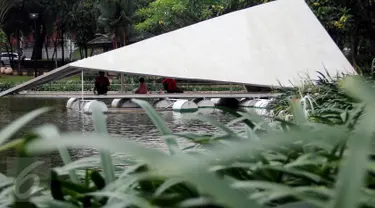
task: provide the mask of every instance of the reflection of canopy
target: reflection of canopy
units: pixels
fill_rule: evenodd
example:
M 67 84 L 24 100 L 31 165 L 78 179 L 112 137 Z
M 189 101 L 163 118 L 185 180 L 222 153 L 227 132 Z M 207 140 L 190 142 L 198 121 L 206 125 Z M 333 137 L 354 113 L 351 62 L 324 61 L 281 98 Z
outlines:
M 218 17 L 168 33 L 158 36 L 118 49 L 69 64 L 3 93 L 0 96 L 10 92 L 26 89 L 48 81 L 76 73 L 82 69 L 92 69 L 106 71 L 113 71 L 134 74 L 203 80 L 207 80 L 246 84 L 258 86 L 272 86 L 282 84 L 290 87 L 291 83 L 298 84 L 302 76 L 314 79 L 318 76 L 316 71 L 325 69 L 332 74 L 339 72 L 354 72 L 353 68 L 303 0 L 278 0 Z

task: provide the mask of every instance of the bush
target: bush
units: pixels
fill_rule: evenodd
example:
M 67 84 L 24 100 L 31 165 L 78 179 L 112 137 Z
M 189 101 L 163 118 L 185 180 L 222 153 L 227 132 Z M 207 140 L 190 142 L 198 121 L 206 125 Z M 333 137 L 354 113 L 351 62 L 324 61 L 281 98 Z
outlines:
M 51 183 L 40 183 L 34 193 L 22 199 L 12 192 L 14 187 L 19 187 L 23 181 L 19 178 L 15 181 L 2 175 L 0 183 L 0 203 L 4 206 L 12 205 L 22 207 L 29 205 L 35 207 L 101 207 L 105 206 L 122 207 L 271 207 L 282 205 L 291 207 L 297 203 L 301 206 L 339 208 L 374 207 L 375 163 L 372 159 L 372 147 L 374 127 L 375 97 L 371 87 L 354 77 L 343 79 L 342 88 L 347 95 L 357 100 L 361 104 L 352 108 L 364 113 L 360 116 L 349 116 L 348 121 L 351 125 L 327 125 L 310 122 L 305 116 L 301 103 L 297 100 L 290 101 L 291 121 L 276 119 L 266 120 L 252 112 L 224 110 L 238 118 L 227 124 L 221 124 L 211 118 L 200 115 L 195 118 L 208 122 L 221 130 L 220 134 L 208 134 L 180 132 L 176 134 L 170 130 L 160 116 L 144 101 L 132 100 L 144 109 L 159 130 L 169 149 L 168 153 L 146 147 L 127 140 L 119 140 L 106 134 L 105 116 L 94 108 L 93 117 L 96 133 L 91 134 L 71 133 L 60 134 L 55 127 L 48 125 L 40 127 L 24 138 L 8 142 L 1 147 L 0 152 L 15 147 L 21 161 L 26 156 L 42 154 L 58 149 L 65 165 L 51 169 Z M 0 132 L 0 143 L 4 143 L 20 128 L 49 109 L 40 109 L 30 113 L 11 124 Z M 66 148 L 85 148 L 92 147 L 100 150 L 100 155 L 72 161 Z M 193 145 L 183 149 L 179 148 L 176 138 L 188 139 Z M 244 130 L 237 132 L 230 127 L 241 122 L 245 124 Z M 20 171 L 29 165 L 18 163 Z
M 346 76 L 332 78 L 332 76 L 320 74 L 319 78 L 316 83 L 306 82 L 304 86 L 293 90 L 289 90 L 281 92 L 281 95 L 272 101 L 270 103 L 267 107 L 268 110 L 273 112 L 276 116 L 279 116 L 285 119 L 291 114 L 291 108 L 290 110 L 289 100 L 293 99 L 297 99 L 300 101 L 306 115 L 311 121 L 328 124 L 342 124 L 346 122 L 346 113 L 350 113 L 358 103 L 356 100 L 346 94 L 344 90 L 339 85 Z
M 6 82 L 4 83 L 0 83 L 0 92 L 3 91 L 4 91 L 13 87 L 14 85 L 15 87 L 14 83 Z
M 41 91 L 81 91 L 81 80 L 59 80 L 61 81 L 56 81 L 49 83 L 47 83 L 30 90 Z M 223 85 L 221 86 L 199 85 L 187 85 L 181 84 L 183 85 L 179 85 L 186 91 L 229 91 L 231 87 Z M 129 78 L 129 79 L 124 81 L 127 88 L 127 91 L 131 91 L 139 86 L 138 79 L 134 79 Z M 147 84 L 149 91 L 158 91 L 163 88 L 162 83 L 152 83 L 150 80 Z M 4 83 L 0 83 L 0 92 L 11 88 L 21 83 L 7 82 Z M 94 86 L 93 85 L 93 79 L 85 79 L 84 84 L 84 91 L 92 91 Z M 121 87 L 120 80 L 112 80 L 110 90 L 113 91 L 120 91 Z M 238 85 L 234 85 L 232 89 L 234 91 L 239 91 L 243 90 L 243 87 Z

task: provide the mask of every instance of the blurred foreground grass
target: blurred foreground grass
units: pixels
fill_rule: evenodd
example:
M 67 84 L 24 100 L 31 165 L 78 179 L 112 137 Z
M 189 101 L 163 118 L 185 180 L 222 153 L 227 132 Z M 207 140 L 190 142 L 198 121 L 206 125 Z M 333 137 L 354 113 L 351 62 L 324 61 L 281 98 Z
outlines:
M 303 101 L 296 99 L 288 100 L 288 122 L 279 117 L 264 118 L 250 111 L 235 111 L 224 109 L 228 114 L 236 115 L 236 119 L 227 124 L 223 124 L 202 115 L 196 117 L 215 126 L 225 133 L 212 135 L 192 132 L 174 133 L 148 103 L 138 100 L 132 100 L 144 109 L 158 129 L 169 149 L 168 153 L 146 147 L 128 140 L 120 140 L 107 134 L 105 116 L 95 108 L 92 116 L 95 124 L 95 133 L 83 135 L 79 132 L 61 133 L 53 126 L 47 124 L 38 128 L 23 138 L 10 140 L 14 133 L 48 109 L 41 109 L 34 111 L 15 121 L 0 132 L 0 152 L 14 147 L 18 153 L 18 168 L 20 177 L 16 178 L 0 175 L 0 207 L 141 207 L 229 207 L 238 208 L 285 207 L 317 207 L 340 208 L 375 207 L 375 163 L 373 159 L 373 148 L 375 124 L 375 94 L 371 86 L 358 77 L 347 77 L 340 82 L 340 90 L 353 100 L 347 100 L 347 104 L 352 106 L 350 110 L 338 114 L 342 121 L 334 124 L 317 123 L 312 121 Z M 28 188 L 24 179 L 28 174 L 20 174 L 35 163 L 23 159 L 55 150 L 59 152 L 65 165 L 48 170 L 50 174 L 49 182 L 41 181 L 23 195 Z M 100 155 L 72 161 L 66 148 L 86 148 L 87 146 L 100 150 Z M 181 149 L 178 144 L 176 138 L 184 138 L 192 142 L 191 146 Z M 244 131 L 234 131 L 231 127 L 240 123 L 245 123 Z

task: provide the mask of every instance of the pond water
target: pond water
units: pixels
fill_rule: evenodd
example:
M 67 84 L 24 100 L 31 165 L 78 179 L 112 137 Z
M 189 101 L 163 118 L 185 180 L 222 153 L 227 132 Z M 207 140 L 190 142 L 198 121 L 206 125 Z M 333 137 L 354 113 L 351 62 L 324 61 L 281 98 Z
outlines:
M 94 131 L 93 123 L 90 116 L 66 109 L 66 99 L 15 98 L 0 98 L 0 129 L 4 127 L 21 116 L 35 109 L 46 106 L 53 107 L 53 110 L 39 117 L 23 128 L 14 138 L 21 136 L 24 133 L 43 124 L 52 124 L 57 126 L 61 132 L 70 132 L 72 131 L 85 133 Z M 136 110 L 119 113 L 108 114 L 107 119 L 107 125 L 109 134 L 114 136 L 139 142 L 149 147 L 165 150 L 166 146 L 161 139 L 156 128 L 146 114 L 141 110 Z M 181 113 L 169 111 L 164 111 L 160 113 L 167 123 L 170 128 L 175 132 L 213 132 L 218 131 L 215 127 L 196 120 L 186 119 L 192 117 L 192 114 Z M 204 113 L 223 123 L 229 122 L 233 118 L 217 110 L 210 110 L 210 112 L 197 112 L 193 114 Z M 73 158 L 75 159 L 97 154 L 97 150 L 92 149 L 70 150 Z M 14 150 L 0 153 L 0 170 L 7 159 L 15 156 Z M 44 156 L 50 160 L 54 166 L 62 164 L 57 153 L 53 153 Z M 178 141 L 182 146 L 186 146 L 190 143 L 182 139 Z

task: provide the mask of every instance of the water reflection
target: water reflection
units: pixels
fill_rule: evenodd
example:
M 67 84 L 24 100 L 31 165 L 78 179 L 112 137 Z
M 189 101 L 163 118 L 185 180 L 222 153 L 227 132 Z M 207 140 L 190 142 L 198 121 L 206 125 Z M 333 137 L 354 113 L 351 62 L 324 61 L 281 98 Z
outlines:
M 24 132 L 29 131 L 42 124 L 52 124 L 57 126 L 61 132 L 72 132 L 70 131 L 85 133 L 94 131 L 93 119 L 88 115 L 65 109 L 66 99 L 47 99 L 25 98 L 0 98 L 0 129 L 26 113 L 30 111 L 44 106 L 53 107 L 53 110 L 43 115 L 36 119 L 31 123 L 25 126 L 16 136 L 21 136 Z M 113 136 L 138 142 L 152 148 L 166 150 L 166 146 L 161 138 L 157 129 L 147 115 L 147 114 L 139 110 L 136 110 L 119 113 L 107 114 L 107 123 L 108 133 Z M 170 128 L 175 132 L 215 132 L 218 130 L 213 126 L 190 118 L 198 116 L 209 116 L 221 122 L 226 123 L 233 118 L 227 115 L 223 115 L 220 111 L 206 108 L 193 113 L 183 113 L 168 111 L 159 112 Z M 74 159 L 96 154 L 98 150 L 92 149 L 82 149 L 78 150 L 71 150 Z M 57 153 L 45 155 L 50 158 L 55 165 L 61 163 Z M 3 157 L 14 155 L 13 151 L 0 154 L 0 162 Z M 178 141 L 182 147 L 186 146 L 190 143 L 182 139 Z M 234 128 L 242 128 L 240 125 Z

